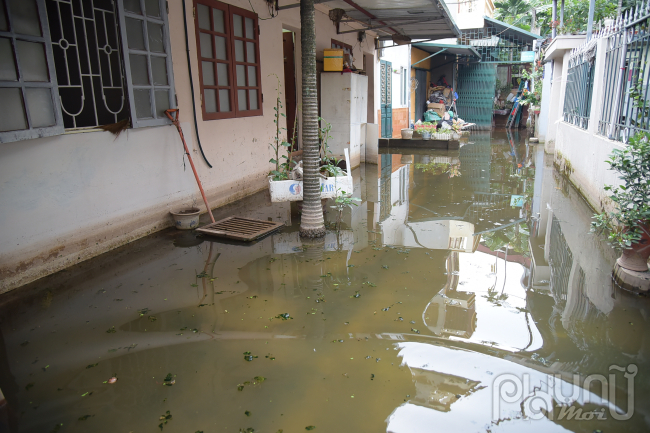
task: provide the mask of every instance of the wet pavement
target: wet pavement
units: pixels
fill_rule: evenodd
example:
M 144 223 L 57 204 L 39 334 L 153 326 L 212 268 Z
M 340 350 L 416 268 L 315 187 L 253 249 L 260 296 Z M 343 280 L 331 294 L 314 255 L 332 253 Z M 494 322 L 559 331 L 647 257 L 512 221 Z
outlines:
M 236 215 L 287 222 L 287 228 L 250 245 L 167 229 L 0 297 L 0 388 L 9 402 L 0 417 L 0 432 L 299 432 L 312 429 L 324 432 L 495 432 L 508 431 L 644 432 L 650 430 L 648 300 L 613 287 L 611 273 L 616 253 L 588 231 L 592 211 L 568 182 L 553 169 L 541 146 L 528 145 L 522 133 L 491 132 L 466 135 L 458 151 L 393 150 L 353 172 L 359 206 L 342 214 L 340 231 L 335 230 L 336 214 L 330 207 L 326 217 L 331 228 L 324 240 L 306 241 L 298 236 L 299 216 L 289 203 L 271 203 L 265 192 L 217 210 L 214 218 Z

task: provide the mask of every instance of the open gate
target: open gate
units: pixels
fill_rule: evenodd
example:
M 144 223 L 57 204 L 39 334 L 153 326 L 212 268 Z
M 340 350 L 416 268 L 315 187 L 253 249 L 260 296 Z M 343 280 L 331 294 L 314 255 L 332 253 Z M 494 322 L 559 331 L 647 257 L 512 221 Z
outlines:
M 468 65 L 459 65 L 457 90 L 458 96 L 456 104 L 459 117 L 467 122 L 476 124 L 475 129 L 491 129 L 492 124 L 493 108 L 496 85 L 496 78 L 497 64 L 492 64 L 479 63 Z

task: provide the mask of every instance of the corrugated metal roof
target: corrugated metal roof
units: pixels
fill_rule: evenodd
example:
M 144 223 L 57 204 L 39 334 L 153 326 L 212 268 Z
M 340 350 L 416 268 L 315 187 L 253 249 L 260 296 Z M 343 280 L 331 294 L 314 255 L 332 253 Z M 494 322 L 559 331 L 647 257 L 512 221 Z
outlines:
M 439 0 L 336 0 L 324 2 L 328 7 L 344 9 L 347 17 L 358 21 L 368 28 L 377 31 L 381 40 L 392 40 L 392 35 L 397 33 L 415 39 L 433 39 L 454 38 L 460 35 L 460 31 L 452 18 L 445 4 Z
M 504 22 L 485 16 L 484 15 L 484 20 L 502 32 L 503 37 L 514 36 L 521 40 L 527 40 L 531 41 L 535 39 L 543 39 L 543 37 L 534 33 L 525 30 Z
M 479 53 L 478 53 L 474 47 L 467 45 L 440 44 L 436 43 L 413 43 L 412 46 L 420 49 L 429 53 L 433 54 L 444 50 L 445 53 L 464 56 L 471 56 L 480 57 Z

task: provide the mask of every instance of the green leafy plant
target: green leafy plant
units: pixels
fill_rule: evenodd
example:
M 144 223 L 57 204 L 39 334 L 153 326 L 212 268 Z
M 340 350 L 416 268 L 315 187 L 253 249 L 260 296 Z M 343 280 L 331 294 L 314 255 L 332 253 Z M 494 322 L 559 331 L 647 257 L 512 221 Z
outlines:
M 286 131 L 287 129 L 280 126 L 280 118 L 283 117 L 286 119 L 286 114 L 280 111 L 283 107 L 281 97 L 282 94 L 280 81 L 277 75 L 273 74 L 278 80 L 276 104 L 274 108 L 274 123 L 276 127 L 275 136 L 272 143 L 268 143 L 275 152 L 275 158 L 272 158 L 268 161 L 275 164 L 275 169 L 269 173 L 274 181 L 283 180 L 288 179 L 290 173 L 293 168 L 293 163 L 291 153 L 296 141 L 296 132 L 297 116 L 295 116 L 294 127 L 294 133 L 289 142 L 284 139 L 281 131 Z M 287 155 L 281 154 L 283 148 Z
M 337 189 L 337 194 L 334 202 L 335 204 L 329 207 L 337 210 L 337 229 L 340 230 L 340 226 L 342 218 L 342 213 L 346 207 L 352 208 L 354 206 L 358 206 L 358 202 L 362 201 L 358 198 L 354 197 L 353 198 L 351 194 L 341 190 L 342 189 Z
M 637 132 L 630 140 L 625 149 L 621 150 L 615 149 L 612 155 L 606 162 L 610 165 L 610 169 L 618 172 L 623 184 L 618 186 L 605 185 L 605 190 L 610 192 L 609 198 L 614 202 L 616 209 L 611 212 L 603 212 L 595 215 L 592 224 L 592 232 L 601 233 L 606 233 L 608 241 L 614 246 L 623 249 L 629 248 L 640 240 L 642 235 L 641 227 L 650 220 L 650 133 L 644 132 Z
M 328 142 L 331 137 L 330 133 L 332 128 L 331 124 L 319 117 L 319 121 L 321 125 L 319 129 L 320 155 L 321 159 L 320 163 L 321 165 L 320 169 L 322 173 L 331 177 L 335 177 L 345 175 L 342 169 L 338 167 L 339 160 L 332 156 L 332 153 L 329 147 Z

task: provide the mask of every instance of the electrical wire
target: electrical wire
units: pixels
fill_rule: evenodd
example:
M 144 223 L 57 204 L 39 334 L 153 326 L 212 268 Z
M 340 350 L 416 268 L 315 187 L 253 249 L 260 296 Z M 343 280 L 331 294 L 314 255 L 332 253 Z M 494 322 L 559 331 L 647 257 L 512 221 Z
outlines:
M 197 139 L 198 146 L 202 156 L 209 168 L 213 167 L 207 159 L 203 150 L 200 139 L 196 111 L 196 106 L 195 102 L 193 82 L 191 64 L 188 33 L 187 22 L 187 16 L 186 11 L 185 0 L 182 0 L 183 8 L 183 17 L 185 33 L 185 42 L 186 46 L 187 60 L 189 75 L 192 103 L 194 123 Z

